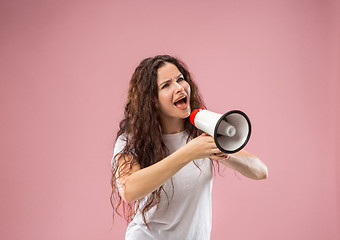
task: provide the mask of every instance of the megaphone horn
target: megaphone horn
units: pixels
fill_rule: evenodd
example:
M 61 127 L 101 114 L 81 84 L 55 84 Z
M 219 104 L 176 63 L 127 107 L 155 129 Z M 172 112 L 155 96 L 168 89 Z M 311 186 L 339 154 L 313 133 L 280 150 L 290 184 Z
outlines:
M 212 112 L 202 108 L 196 109 L 191 113 L 190 118 L 191 123 L 199 129 L 205 132 L 213 137 L 217 147 L 223 152 L 231 154 L 237 152 L 243 148 L 248 143 L 251 133 L 251 124 L 249 119 L 247 115 L 243 112 L 239 110 L 235 110 L 229 111 L 224 114 L 220 114 Z

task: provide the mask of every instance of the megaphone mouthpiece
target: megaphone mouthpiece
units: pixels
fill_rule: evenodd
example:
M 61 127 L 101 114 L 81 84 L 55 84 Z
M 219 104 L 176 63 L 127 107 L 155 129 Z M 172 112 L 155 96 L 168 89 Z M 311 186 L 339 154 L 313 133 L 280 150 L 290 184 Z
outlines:
M 196 126 L 195 123 L 195 118 L 198 112 L 202 111 L 200 110 L 205 110 L 203 108 L 199 108 L 194 110 L 193 110 L 190 115 L 190 122 L 195 126 Z

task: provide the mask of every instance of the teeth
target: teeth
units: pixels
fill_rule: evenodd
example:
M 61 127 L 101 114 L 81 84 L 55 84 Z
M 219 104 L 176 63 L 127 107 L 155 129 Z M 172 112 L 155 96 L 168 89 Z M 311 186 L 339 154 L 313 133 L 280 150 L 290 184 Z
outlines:
M 186 98 L 185 96 L 175 101 L 174 103 L 176 106 L 176 103 L 182 100 L 184 100 L 186 104 L 187 100 L 187 96 Z
M 177 102 L 186 98 L 185 96 L 175 101 L 176 102 Z

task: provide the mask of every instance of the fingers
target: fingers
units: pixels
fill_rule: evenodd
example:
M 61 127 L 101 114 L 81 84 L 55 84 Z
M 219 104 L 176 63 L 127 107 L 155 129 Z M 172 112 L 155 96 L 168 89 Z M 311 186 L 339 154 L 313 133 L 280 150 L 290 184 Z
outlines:
M 200 154 L 197 155 L 202 157 L 202 156 L 210 158 L 214 160 L 223 160 L 228 155 L 224 153 L 217 147 L 213 137 L 210 136 L 205 133 L 203 133 L 196 139 L 195 143 L 196 147 L 198 147 Z
M 229 154 L 222 152 L 217 148 L 218 149 L 215 149 L 213 150 L 214 154 L 213 153 L 213 158 L 218 158 L 220 160 L 227 159 L 229 156 Z
M 208 157 L 213 160 L 220 161 L 226 160 L 228 155 L 227 156 L 224 154 L 215 154 L 211 155 L 211 157 Z
M 229 155 L 229 154 L 222 152 L 215 154 L 216 156 L 221 157 L 227 158 Z
M 214 138 L 211 136 L 205 133 L 203 133 L 199 136 L 206 138 L 204 139 L 210 139 L 208 140 L 214 141 Z
M 215 155 L 211 155 L 209 158 L 216 161 L 220 161 L 225 160 L 225 157 L 220 157 Z
M 221 150 L 216 147 L 212 149 L 212 153 L 216 155 L 221 154 Z

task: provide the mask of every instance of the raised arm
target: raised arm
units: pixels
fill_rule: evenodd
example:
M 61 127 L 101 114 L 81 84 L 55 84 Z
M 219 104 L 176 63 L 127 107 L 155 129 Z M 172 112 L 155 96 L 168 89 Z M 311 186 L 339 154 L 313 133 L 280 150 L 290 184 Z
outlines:
M 118 169 L 116 173 L 117 182 L 120 194 L 124 200 L 129 203 L 137 200 L 151 193 L 163 185 L 166 180 L 167 180 L 187 164 L 191 161 L 196 159 L 213 157 L 215 154 L 221 152 L 216 146 L 212 137 L 203 135 L 194 139 L 170 155 L 158 162 L 148 167 L 141 169 L 139 164 L 135 163 L 132 167 L 128 164 L 123 164 L 124 161 L 121 157 L 118 163 Z M 129 162 L 135 162 L 132 155 L 128 155 L 126 161 Z M 117 159 L 120 157 L 117 154 Z
M 266 166 L 258 157 L 243 150 L 233 154 L 230 154 L 228 158 L 221 160 L 219 160 L 219 162 L 226 166 L 239 172 L 246 177 L 256 180 L 266 179 L 268 176 L 268 170 Z

